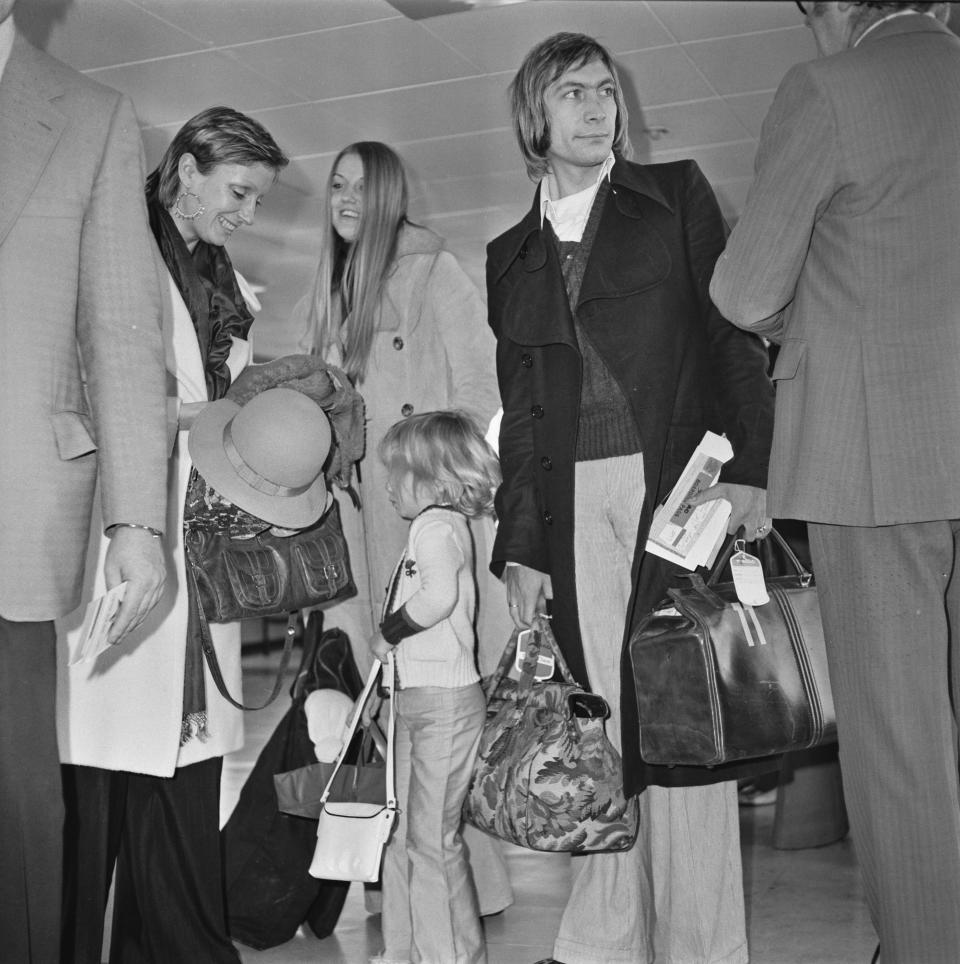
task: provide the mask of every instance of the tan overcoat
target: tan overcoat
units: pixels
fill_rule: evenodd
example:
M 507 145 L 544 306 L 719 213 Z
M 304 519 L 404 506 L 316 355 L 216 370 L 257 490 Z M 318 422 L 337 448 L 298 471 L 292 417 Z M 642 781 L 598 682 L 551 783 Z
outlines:
M 372 661 L 365 644 L 379 621 L 389 579 L 406 541 L 408 523 L 399 517 L 385 494 L 386 472 L 377 456 L 377 448 L 390 425 L 412 413 L 459 407 L 475 417 L 485 430 L 500 405 L 495 373 L 495 342 L 486 321 L 486 309 L 479 292 L 437 234 L 420 226 L 406 225 L 400 233 L 396 265 L 387 282 L 367 373 L 359 387 L 366 407 L 366 453 L 359 467 L 362 509 L 358 513 L 347 498 L 340 494 L 342 516 L 358 590 L 357 596 L 326 611 L 326 625 L 346 629 L 362 672 Z M 477 578 L 480 584 L 478 626 L 481 672 L 488 672 L 507 641 L 511 627 L 503 587 L 488 571 L 493 526 L 488 519 L 470 523 L 476 543 Z M 306 329 L 307 302 L 300 302 L 295 321 L 302 331 Z
M 162 529 L 165 509 L 164 366 L 160 326 L 160 291 L 143 200 L 131 205 L 130 198 L 142 199 L 143 157 L 139 129 L 129 100 L 55 61 L 17 36 L 0 85 L 0 559 L 0 616 L 17 621 L 49 620 L 78 604 L 98 467 L 101 480 L 103 523 L 134 522 Z
M 855 48 L 793 67 L 785 76 L 762 127 L 755 178 L 742 215 L 716 268 L 710 291 L 721 311 L 733 322 L 781 343 L 773 374 L 777 386 L 775 435 L 771 454 L 768 509 L 776 517 L 855 526 L 876 526 L 960 518 L 960 274 L 957 270 L 957 226 L 960 221 L 960 174 L 958 170 L 960 111 L 960 41 L 945 25 L 922 13 L 909 13 L 878 24 Z

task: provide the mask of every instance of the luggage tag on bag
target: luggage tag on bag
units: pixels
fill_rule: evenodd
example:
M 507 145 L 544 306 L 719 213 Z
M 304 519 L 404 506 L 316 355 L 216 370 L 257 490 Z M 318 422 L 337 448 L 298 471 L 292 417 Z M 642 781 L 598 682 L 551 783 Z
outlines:
M 544 681 L 552 678 L 555 668 L 555 658 L 552 653 L 541 651 L 538 655 L 537 663 L 533 677 L 535 681 Z M 523 630 L 518 634 L 514 667 L 517 674 L 521 676 L 527 653 L 526 644 L 533 630 Z
M 752 606 L 760 606 L 769 602 L 769 597 L 766 589 L 761 562 L 754 556 L 745 552 L 745 540 L 739 539 L 734 542 L 735 552 L 729 563 L 734 584 L 738 599 L 743 605 Z

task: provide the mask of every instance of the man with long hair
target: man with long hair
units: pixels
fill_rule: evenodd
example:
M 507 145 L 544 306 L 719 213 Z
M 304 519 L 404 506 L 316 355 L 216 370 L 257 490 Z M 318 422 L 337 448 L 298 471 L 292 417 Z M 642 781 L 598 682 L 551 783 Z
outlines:
M 499 525 L 493 556 L 493 570 L 505 573 L 509 604 L 517 627 L 528 627 L 536 614 L 550 607 L 557 640 L 575 677 L 611 704 L 608 737 L 622 749 L 627 794 L 640 793 L 640 831 L 632 850 L 577 857 L 579 866 L 552 953 L 563 964 L 744 963 L 747 959 L 736 796 L 732 771 L 646 767 L 639 755 L 636 699 L 628 665 L 621 686 L 621 651 L 632 624 L 662 598 L 671 565 L 643 551 L 653 509 L 668 493 L 706 430 L 728 433 L 735 454 L 709 498 L 726 497 L 732 505 L 731 531 L 744 524 L 751 534 L 767 532 L 764 486 L 773 413 L 764 344 L 729 325 L 710 304 L 706 286 L 724 242 L 724 225 L 714 195 L 694 161 L 644 166 L 629 162 L 627 110 L 610 53 L 589 36 L 563 33 L 550 37 L 528 53 L 510 88 L 514 126 L 529 177 L 540 185 L 529 214 L 488 246 L 487 283 L 490 323 L 498 339 L 498 375 L 504 411 L 499 438 L 503 477 L 496 502 Z

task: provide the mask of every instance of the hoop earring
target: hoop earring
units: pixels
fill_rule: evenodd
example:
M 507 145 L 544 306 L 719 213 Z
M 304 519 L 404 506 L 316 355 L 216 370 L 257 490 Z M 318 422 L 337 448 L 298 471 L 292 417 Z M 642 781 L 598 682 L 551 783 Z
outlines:
M 174 214 L 178 217 L 185 220 L 194 220 L 201 216 L 206 210 L 198 195 L 192 192 L 184 190 L 177 198 L 174 207 Z M 185 198 L 194 198 L 197 203 L 197 210 L 191 214 L 185 213 L 181 208 L 181 201 Z

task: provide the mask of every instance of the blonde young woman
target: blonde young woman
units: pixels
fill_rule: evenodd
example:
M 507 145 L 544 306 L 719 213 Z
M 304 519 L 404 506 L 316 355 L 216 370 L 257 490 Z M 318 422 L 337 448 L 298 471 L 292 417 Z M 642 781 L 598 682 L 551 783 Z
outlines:
M 386 496 L 387 471 L 375 454 L 390 425 L 416 412 L 460 408 L 486 427 L 498 409 L 493 338 L 486 321 L 486 310 L 479 292 L 437 234 L 407 219 L 408 185 L 401 160 L 387 144 L 368 141 L 345 146 L 332 165 L 322 210 L 320 258 L 311 294 L 300 303 L 294 317 L 304 335 L 301 347 L 344 369 L 366 400 L 366 455 L 359 465 L 360 511 L 341 500 L 343 523 L 358 589 L 357 596 L 325 612 L 326 625 L 342 627 L 348 634 L 361 672 L 367 672 L 372 659 L 365 644 L 375 630 L 394 564 L 405 543 L 407 530 Z M 480 671 L 490 672 L 511 631 L 503 587 L 488 573 L 491 528 L 473 524 L 479 587 L 478 630 Z M 482 914 L 497 913 L 513 901 L 500 849 L 490 838 L 468 827 L 465 832 Z

